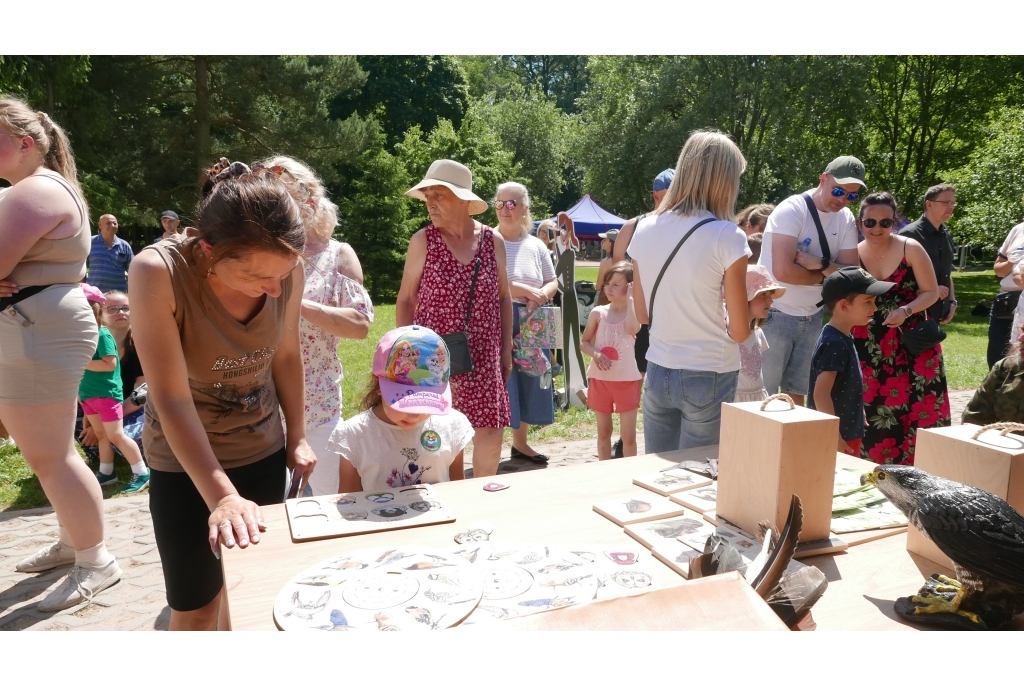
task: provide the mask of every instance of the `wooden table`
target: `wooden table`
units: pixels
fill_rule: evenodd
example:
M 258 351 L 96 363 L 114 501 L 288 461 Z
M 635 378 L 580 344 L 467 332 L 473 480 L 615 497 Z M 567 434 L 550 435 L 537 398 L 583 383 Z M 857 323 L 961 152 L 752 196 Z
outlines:
M 276 630 L 273 614 L 273 602 L 283 585 L 301 571 L 326 558 L 359 549 L 408 546 L 442 548 L 455 547 L 453 536 L 482 521 L 493 525 L 492 540 L 561 545 L 640 546 L 617 525 L 592 510 L 592 504 L 646 491 L 632 484 L 632 477 L 657 471 L 672 462 L 717 456 L 717 446 L 500 476 L 437 484 L 437 493 L 458 517 L 455 523 L 293 544 L 283 504 L 261 508 L 269 528 L 258 544 L 246 550 L 223 550 L 222 559 L 227 589 L 227 615 L 234 630 Z M 812 611 L 820 630 L 910 630 L 915 628 L 896 620 L 892 606 L 896 598 L 914 593 L 930 573 L 950 571 L 905 551 L 905 533 L 851 547 L 847 553 L 803 559 L 822 569 L 829 581 L 828 590 Z M 664 588 L 687 582 L 644 550 L 658 587 Z M 481 486 L 490 481 L 504 482 L 511 487 L 499 492 L 484 492 Z M 1024 629 L 1024 615 L 1014 621 L 1015 628 Z

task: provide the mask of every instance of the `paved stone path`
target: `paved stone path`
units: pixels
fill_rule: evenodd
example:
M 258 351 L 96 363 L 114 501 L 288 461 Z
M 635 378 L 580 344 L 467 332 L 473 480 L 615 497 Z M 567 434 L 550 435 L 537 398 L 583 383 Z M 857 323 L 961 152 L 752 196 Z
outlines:
M 53 614 L 38 611 L 35 607 L 48 591 L 60 582 L 70 565 L 39 574 L 22 574 L 13 570 L 16 563 L 40 547 L 57 539 L 57 523 L 51 508 L 0 512 L 0 630 L 167 630 L 171 610 L 166 604 L 161 565 L 156 548 L 148 506 L 148 494 L 105 501 L 107 546 L 121 564 L 124 575 L 118 584 L 98 595 L 92 603 Z M 545 467 L 520 459 L 511 460 L 507 447 L 503 452 L 498 474 L 560 467 L 596 461 L 596 441 L 591 439 L 538 446 L 551 459 Z M 950 392 L 951 411 L 956 424 L 971 395 L 971 391 Z M 643 435 L 638 435 L 638 450 L 643 454 Z

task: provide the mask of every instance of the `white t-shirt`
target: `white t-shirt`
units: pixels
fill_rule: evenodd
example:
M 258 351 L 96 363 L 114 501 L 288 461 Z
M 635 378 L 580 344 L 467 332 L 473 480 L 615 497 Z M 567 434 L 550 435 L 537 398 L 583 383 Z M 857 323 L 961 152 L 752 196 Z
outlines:
M 404 429 L 379 419 L 371 409 L 346 420 L 336 428 L 329 442 L 329 449 L 349 461 L 359 473 L 363 490 L 400 487 L 411 484 L 449 482 L 449 468 L 456 457 L 472 439 L 474 430 L 466 416 L 455 409 L 442 416 L 432 415 L 424 423 L 409 429 Z
M 999 253 L 1005 256 L 1016 264 L 1024 261 L 1021 257 L 1024 256 L 1024 222 L 1015 226 L 1011 229 L 999 250 Z M 1013 270 L 1000 280 L 1000 289 L 1002 292 L 1022 290 L 1013 282 Z M 1019 249 L 1022 251 L 1015 254 L 1011 254 Z
M 737 261 L 751 256 L 745 234 L 732 222 L 715 220 L 698 228 L 677 253 L 666 271 L 657 291 L 647 359 L 664 368 L 726 373 L 740 369 L 740 358 L 737 344 L 728 336 L 723 295 L 723 280 L 726 269 Z M 680 216 L 672 211 L 659 215 L 651 215 L 640 221 L 629 246 L 629 253 L 639 266 L 641 282 L 649 308 L 654 284 L 668 256 L 683 237 L 697 222 L 713 216 L 709 213 L 699 216 Z
M 769 348 L 768 342 L 761 328 L 757 326 L 744 342 L 739 344 L 739 348 L 742 364 L 738 377 L 735 401 L 739 402 L 761 400 L 766 399 L 768 395 L 764 385 L 762 370 L 762 352 Z
M 554 279 L 555 274 L 550 255 L 542 240 L 529 235 L 520 240 L 515 241 L 505 240 L 507 273 L 510 282 L 517 282 L 535 288 L 541 288 L 545 283 Z M 526 298 L 514 298 L 516 302 L 525 303 Z
M 773 235 L 777 233 L 796 237 L 798 248 L 806 243 L 804 251 L 811 255 L 819 257 L 823 256 L 815 224 L 802 195 L 793 195 L 782 202 L 769 216 L 762 240 L 762 247 L 759 263 L 767 268 L 775 280 L 786 285 L 786 292 L 782 297 L 774 300 L 773 307 L 791 316 L 811 316 L 822 308 L 816 305 L 821 299 L 821 285 L 795 285 L 784 282 L 775 275 L 772 266 Z M 829 246 L 832 261 L 836 261 L 841 250 L 856 249 L 859 239 L 855 217 L 847 207 L 835 213 L 818 212 Z

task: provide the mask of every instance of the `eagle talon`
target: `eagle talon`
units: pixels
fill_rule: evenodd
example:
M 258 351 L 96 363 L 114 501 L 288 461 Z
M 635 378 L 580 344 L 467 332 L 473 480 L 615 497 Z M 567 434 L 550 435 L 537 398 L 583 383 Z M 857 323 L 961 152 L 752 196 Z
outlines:
M 958 590 L 962 587 L 961 583 L 957 580 L 941 574 L 937 575 L 937 580 L 947 586 L 951 588 L 950 590 L 942 589 L 942 591 L 953 591 Z

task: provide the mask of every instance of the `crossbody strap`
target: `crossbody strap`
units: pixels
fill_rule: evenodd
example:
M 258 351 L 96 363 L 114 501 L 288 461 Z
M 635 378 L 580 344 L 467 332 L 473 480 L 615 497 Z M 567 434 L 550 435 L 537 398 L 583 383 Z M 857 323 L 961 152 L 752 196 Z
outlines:
M 661 281 L 669 265 L 681 247 L 687 240 L 700 226 L 716 220 L 713 216 L 699 222 L 690 229 L 679 242 L 668 257 L 661 270 L 655 282 L 651 292 L 650 303 L 648 306 L 648 323 L 649 327 L 653 327 L 653 316 L 655 297 Z
M 832 259 L 828 242 L 820 220 L 820 216 L 811 196 L 807 193 L 803 193 L 802 196 L 804 199 L 817 230 L 821 252 L 823 258 L 830 261 Z
M 468 331 L 470 319 L 473 297 L 475 286 L 480 268 L 481 260 L 479 254 L 476 259 L 476 263 L 469 293 L 466 318 L 465 317 L 464 331 Z

